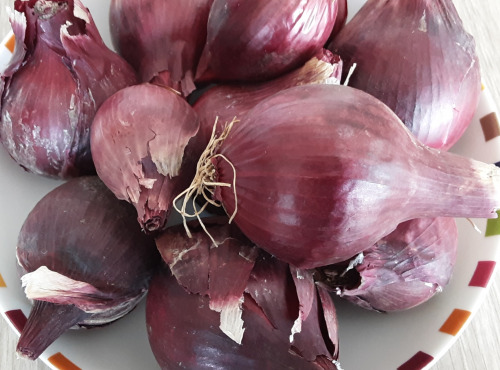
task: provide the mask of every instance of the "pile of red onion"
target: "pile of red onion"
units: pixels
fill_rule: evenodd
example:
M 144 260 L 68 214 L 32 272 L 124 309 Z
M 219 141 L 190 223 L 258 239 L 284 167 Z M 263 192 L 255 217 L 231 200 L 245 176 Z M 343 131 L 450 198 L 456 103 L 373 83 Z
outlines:
M 28 217 L 19 237 L 18 259 L 28 297 L 36 302 L 18 349 L 20 354 L 34 359 L 63 332 L 73 326 L 99 326 L 126 315 L 148 292 L 145 322 L 154 356 L 163 369 L 188 368 L 340 369 L 341 353 L 333 295 L 373 311 L 386 312 L 405 310 L 423 304 L 445 288 L 453 274 L 457 245 L 457 229 L 453 217 L 495 218 L 500 207 L 500 168 L 447 152 L 468 127 L 480 96 L 480 75 L 473 37 L 465 31 L 451 0 L 369 0 L 348 24 L 346 0 L 151 0 L 112 0 L 109 22 L 116 53 L 105 47 L 87 9 L 78 1 L 16 0 L 11 21 L 17 41 L 15 55 L 0 79 L 0 132 L 3 145 L 20 167 L 43 176 L 74 178 L 42 200 Z M 47 95 L 35 98 L 29 91 L 45 85 Z M 172 226 L 171 213 L 179 212 L 183 225 Z M 96 172 L 98 177 L 78 177 Z

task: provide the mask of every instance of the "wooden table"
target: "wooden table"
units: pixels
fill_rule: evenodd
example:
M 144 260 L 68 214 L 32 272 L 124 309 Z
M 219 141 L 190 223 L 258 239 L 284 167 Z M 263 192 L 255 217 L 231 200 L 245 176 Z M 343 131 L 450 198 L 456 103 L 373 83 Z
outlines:
M 500 368 L 500 274 L 497 273 L 491 284 L 488 295 L 482 306 L 463 333 L 445 356 L 440 359 L 432 370 L 496 370 Z M 483 81 L 489 88 L 495 100 L 500 106 L 500 0 L 482 0 L 478 2 L 467 0 L 455 0 L 456 6 L 463 20 L 466 27 L 475 37 L 481 62 Z M 0 319 L 0 370 L 48 370 L 47 366 L 40 361 L 33 362 L 17 358 L 15 351 L 17 336 L 13 333 L 4 320 Z M 4 35 L 9 30 L 5 6 L 12 3 L 12 0 L 0 0 L 0 35 Z M 349 370 L 361 370 L 359 369 L 345 369 Z

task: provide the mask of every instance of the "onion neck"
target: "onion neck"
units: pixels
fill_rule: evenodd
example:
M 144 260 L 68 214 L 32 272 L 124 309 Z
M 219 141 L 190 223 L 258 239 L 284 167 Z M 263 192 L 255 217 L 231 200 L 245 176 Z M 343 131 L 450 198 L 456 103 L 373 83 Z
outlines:
M 32 360 L 36 359 L 58 338 L 66 331 L 77 324 L 83 321 L 89 315 L 73 305 L 63 305 L 37 300 L 35 300 L 26 324 L 21 333 L 16 350 L 22 356 Z
M 448 152 L 439 152 L 433 149 L 423 148 L 425 154 L 421 156 L 421 163 L 416 164 L 415 168 L 416 174 L 416 180 L 414 184 L 412 205 L 411 218 L 424 217 L 438 217 L 497 218 L 496 210 L 500 209 L 500 168 L 493 165 L 477 161 Z

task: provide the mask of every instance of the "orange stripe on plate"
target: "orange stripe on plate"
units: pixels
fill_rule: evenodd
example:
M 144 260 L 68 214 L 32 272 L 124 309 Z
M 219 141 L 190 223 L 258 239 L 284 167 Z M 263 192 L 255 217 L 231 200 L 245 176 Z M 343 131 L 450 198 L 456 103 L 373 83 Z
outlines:
M 59 352 L 48 358 L 49 362 L 58 369 L 63 370 L 80 370 L 82 369 L 78 367 Z
M 439 331 L 455 336 L 460 330 L 471 315 L 470 311 L 458 309 L 454 309 L 452 313 L 441 327 Z
M 15 47 L 15 37 L 13 34 L 6 43 L 5 45 L 10 52 L 13 53 L 14 53 Z
M 1 274 L 0 275 L 0 287 L 6 287 L 6 284 Z

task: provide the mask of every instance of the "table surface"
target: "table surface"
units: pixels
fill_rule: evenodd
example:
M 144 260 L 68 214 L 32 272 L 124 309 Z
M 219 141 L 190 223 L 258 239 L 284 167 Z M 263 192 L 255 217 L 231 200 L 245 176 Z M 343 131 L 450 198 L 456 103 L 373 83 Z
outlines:
M 433 370 L 497 370 L 500 366 L 500 274 L 497 272 L 489 288 L 489 292 L 479 311 L 449 351 L 434 365 Z M 482 68 L 483 82 L 490 90 L 496 102 L 500 102 L 500 26 L 498 22 L 500 15 L 500 0 L 484 0 L 477 2 L 466 0 L 455 0 L 455 4 L 467 30 L 475 37 Z M 28 360 L 17 358 L 15 351 L 17 337 L 4 320 L 0 318 L 0 370 L 48 370 L 47 366 L 40 361 L 32 362 Z M 9 28 L 5 7 L 13 2 L 12 0 L 0 0 L 0 35 L 6 34 Z

